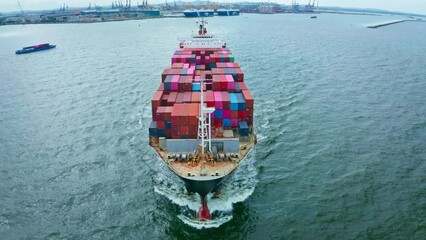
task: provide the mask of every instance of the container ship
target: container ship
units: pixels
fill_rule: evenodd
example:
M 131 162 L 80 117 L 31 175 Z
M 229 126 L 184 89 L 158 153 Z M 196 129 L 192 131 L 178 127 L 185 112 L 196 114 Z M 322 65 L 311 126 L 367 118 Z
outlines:
M 201 206 L 197 214 L 197 218 L 202 221 L 211 219 L 207 203 L 206 195 L 211 192 L 219 196 L 222 181 L 236 170 L 241 163 L 247 158 L 257 142 L 253 127 L 254 99 L 244 81 L 244 75 L 238 63 L 234 62 L 234 58 L 230 50 L 226 46 L 226 41 L 208 33 L 205 26 L 207 22 L 203 19 L 198 22 L 199 26 L 198 34 L 194 34 L 186 39 L 181 39 L 179 47 L 171 58 L 171 66 L 167 67 L 162 74 L 160 85 L 152 98 L 152 120 L 149 130 L 149 143 L 160 160 L 168 166 L 170 170 L 184 182 L 188 194 L 196 193 L 200 196 Z
M 48 43 L 44 43 L 46 44 L 42 44 L 26 47 L 23 48 L 23 49 L 15 51 L 16 54 L 25 54 L 40 51 L 51 49 L 56 47 L 56 45 L 51 45 Z
M 217 11 L 216 11 L 218 16 L 238 16 L 240 14 L 240 10 L 238 9 L 217 9 Z
M 183 13 L 185 17 L 205 17 L 214 16 L 214 10 L 210 9 L 202 9 L 198 10 L 194 9 L 186 9 L 188 10 L 184 10 Z

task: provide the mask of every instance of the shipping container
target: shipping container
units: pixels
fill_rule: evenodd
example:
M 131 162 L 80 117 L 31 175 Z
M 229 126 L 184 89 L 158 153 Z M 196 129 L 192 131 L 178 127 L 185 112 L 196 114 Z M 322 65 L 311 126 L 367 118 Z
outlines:
M 213 129 L 233 129 L 241 136 L 247 136 L 249 128 L 253 124 L 254 100 L 244 81 L 244 75 L 238 63 L 235 63 L 231 52 L 225 49 L 178 49 L 172 57 L 172 65 L 164 70 L 162 74 L 162 82 L 152 98 L 152 121 L 149 132 L 150 136 L 157 137 L 164 136 L 168 138 L 179 139 L 197 138 L 198 128 L 198 119 L 201 97 L 200 91 L 202 86 L 204 92 L 204 101 L 207 107 L 214 107 L 215 111 L 211 114 Z M 200 86 L 201 78 L 205 83 Z

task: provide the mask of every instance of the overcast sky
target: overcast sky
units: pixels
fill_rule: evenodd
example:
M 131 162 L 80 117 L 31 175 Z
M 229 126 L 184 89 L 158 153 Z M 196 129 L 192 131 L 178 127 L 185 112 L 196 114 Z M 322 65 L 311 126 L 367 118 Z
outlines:
M 370 8 L 374 8 L 412 13 L 426 14 L 426 0 L 319 0 L 320 6 L 338 6 L 347 7 Z M 87 7 L 90 1 L 94 7 L 95 4 L 102 6 L 111 4 L 113 0 L 19 0 L 23 10 L 38 10 L 59 8 L 60 4 L 67 3 L 69 7 Z M 18 11 L 19 9 L 16 0 L 0 0 L 0 12 Z M 292 0 L 269 0 L 272 2 L 291 4 Z M 211 0 L 217 2 L 240 2 L 244 0 Z M 165 3 L 166 0 L 148 0 L 149 3 Z M 297 0 L 301 4 L 305 4 L 309 2 L 309 0 Z M 137 1 L 142 2 L 142 0 L 132 0 L 132 5 L 136 5 Z M 259 2 L 259 0 L 246 0 L 244 1 Z M 168 0 L 169 4 L 174 0 Z M 124 4 L 126 0 L 121 0 Z M 266 2 L 268 0 L 261 0 Z

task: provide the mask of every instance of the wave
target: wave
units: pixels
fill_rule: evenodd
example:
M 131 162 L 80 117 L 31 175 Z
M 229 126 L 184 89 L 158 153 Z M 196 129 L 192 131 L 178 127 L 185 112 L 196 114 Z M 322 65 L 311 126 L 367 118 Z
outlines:
M 164 196 L 169 199 L 172 203 L 181 207 L 180 212 L 177 217 L 183 222 L 188 225 L 198 229 L 207 228 L 216 228 L 231 220 L 233 216 L 233 204 L 244 201 L 254 192 L 257 181 L 257 170 L 255 166 L 255 153 L 253 152 L 247 159 L 243 161 L 235 172 L 227 179 L 222 184 L 220 197 L 216 197 L 211 193 L 207 195 L 208 204 L 212 217 L 210 221 L 199 221 L 196 217 L 196 213 L 201 206 L 200 197 L 196 194 L 188 195 L 185 189 L 184 184 L 178 177 L 174 176 L 172 172 L 162 163 L 154 182 L 154 191 L 159 194 Z

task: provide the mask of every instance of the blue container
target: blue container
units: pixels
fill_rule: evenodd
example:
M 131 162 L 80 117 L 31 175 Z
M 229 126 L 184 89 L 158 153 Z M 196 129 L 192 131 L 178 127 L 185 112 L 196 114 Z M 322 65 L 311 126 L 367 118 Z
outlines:
M 173 77 L 172 75 L 167 75 L 164 81 L 165 82 L 171 82 Z
M 247 122 L 239 122 L 239 134 L 242 136 L 248 136 L 249 132 L 249 130 Z
M 242 93 L 237 93 L 235 94 L 237 99 L 238 105 L 238 110 L 244 110 L 246 109 L 246 105 L 244 97 Z
M 222 121 L 223 128 L 224 127 L 230 127 L 231 123 L 231 120 L 227 118 L 224 118 Z
M 230 110 L 235 111 L 239 110 L 238 107 L 238 99 L 235 93 L 229 93 L 230 103 Z
M 156 121 L 152 121 L 149 128 L 149 135 L 152 136 L 156 137 L 157 135 L 157 123 Z
M 238 77 L 237 73 L 233 73 L 232 75 L 235 82 L 238 82 Z
M 165 137 L 165 130 L 163 129 L 164 130 L 157 129 L 157 136 L 160 137 Z
M 242 93 L 241 92 L 240 86 L 236 83 L 234 88 L 234 92 L 238 93 Z
M 225 68 L 225 73 L 229 75 L 233 75 L 237 73 L 236 72 L 234 68 Z M 235 78 L 234 79 L 235 81 Z
M 214 113 L 214 117 L 217 118 L 222 118 L 223 117 L 223 113 L 222 110 L 215 110 Z
M 200 90 L 200 83 L 192 83 L 192 91 L 195 92 L 199 92 Z
M 172 123 L 171 125 L 171 121 L 165 121 L 166 127 L 166 129 L 171 129 Z
M 164 90 L 169 91 L 171 90 L 171 83 L 166 83 L 165 81 L 164 86 Z
M 171 90 L 171 87 L 172 77 L 173 76 L 169 75 L 165 78 L 164 83 L 164 90 Z

